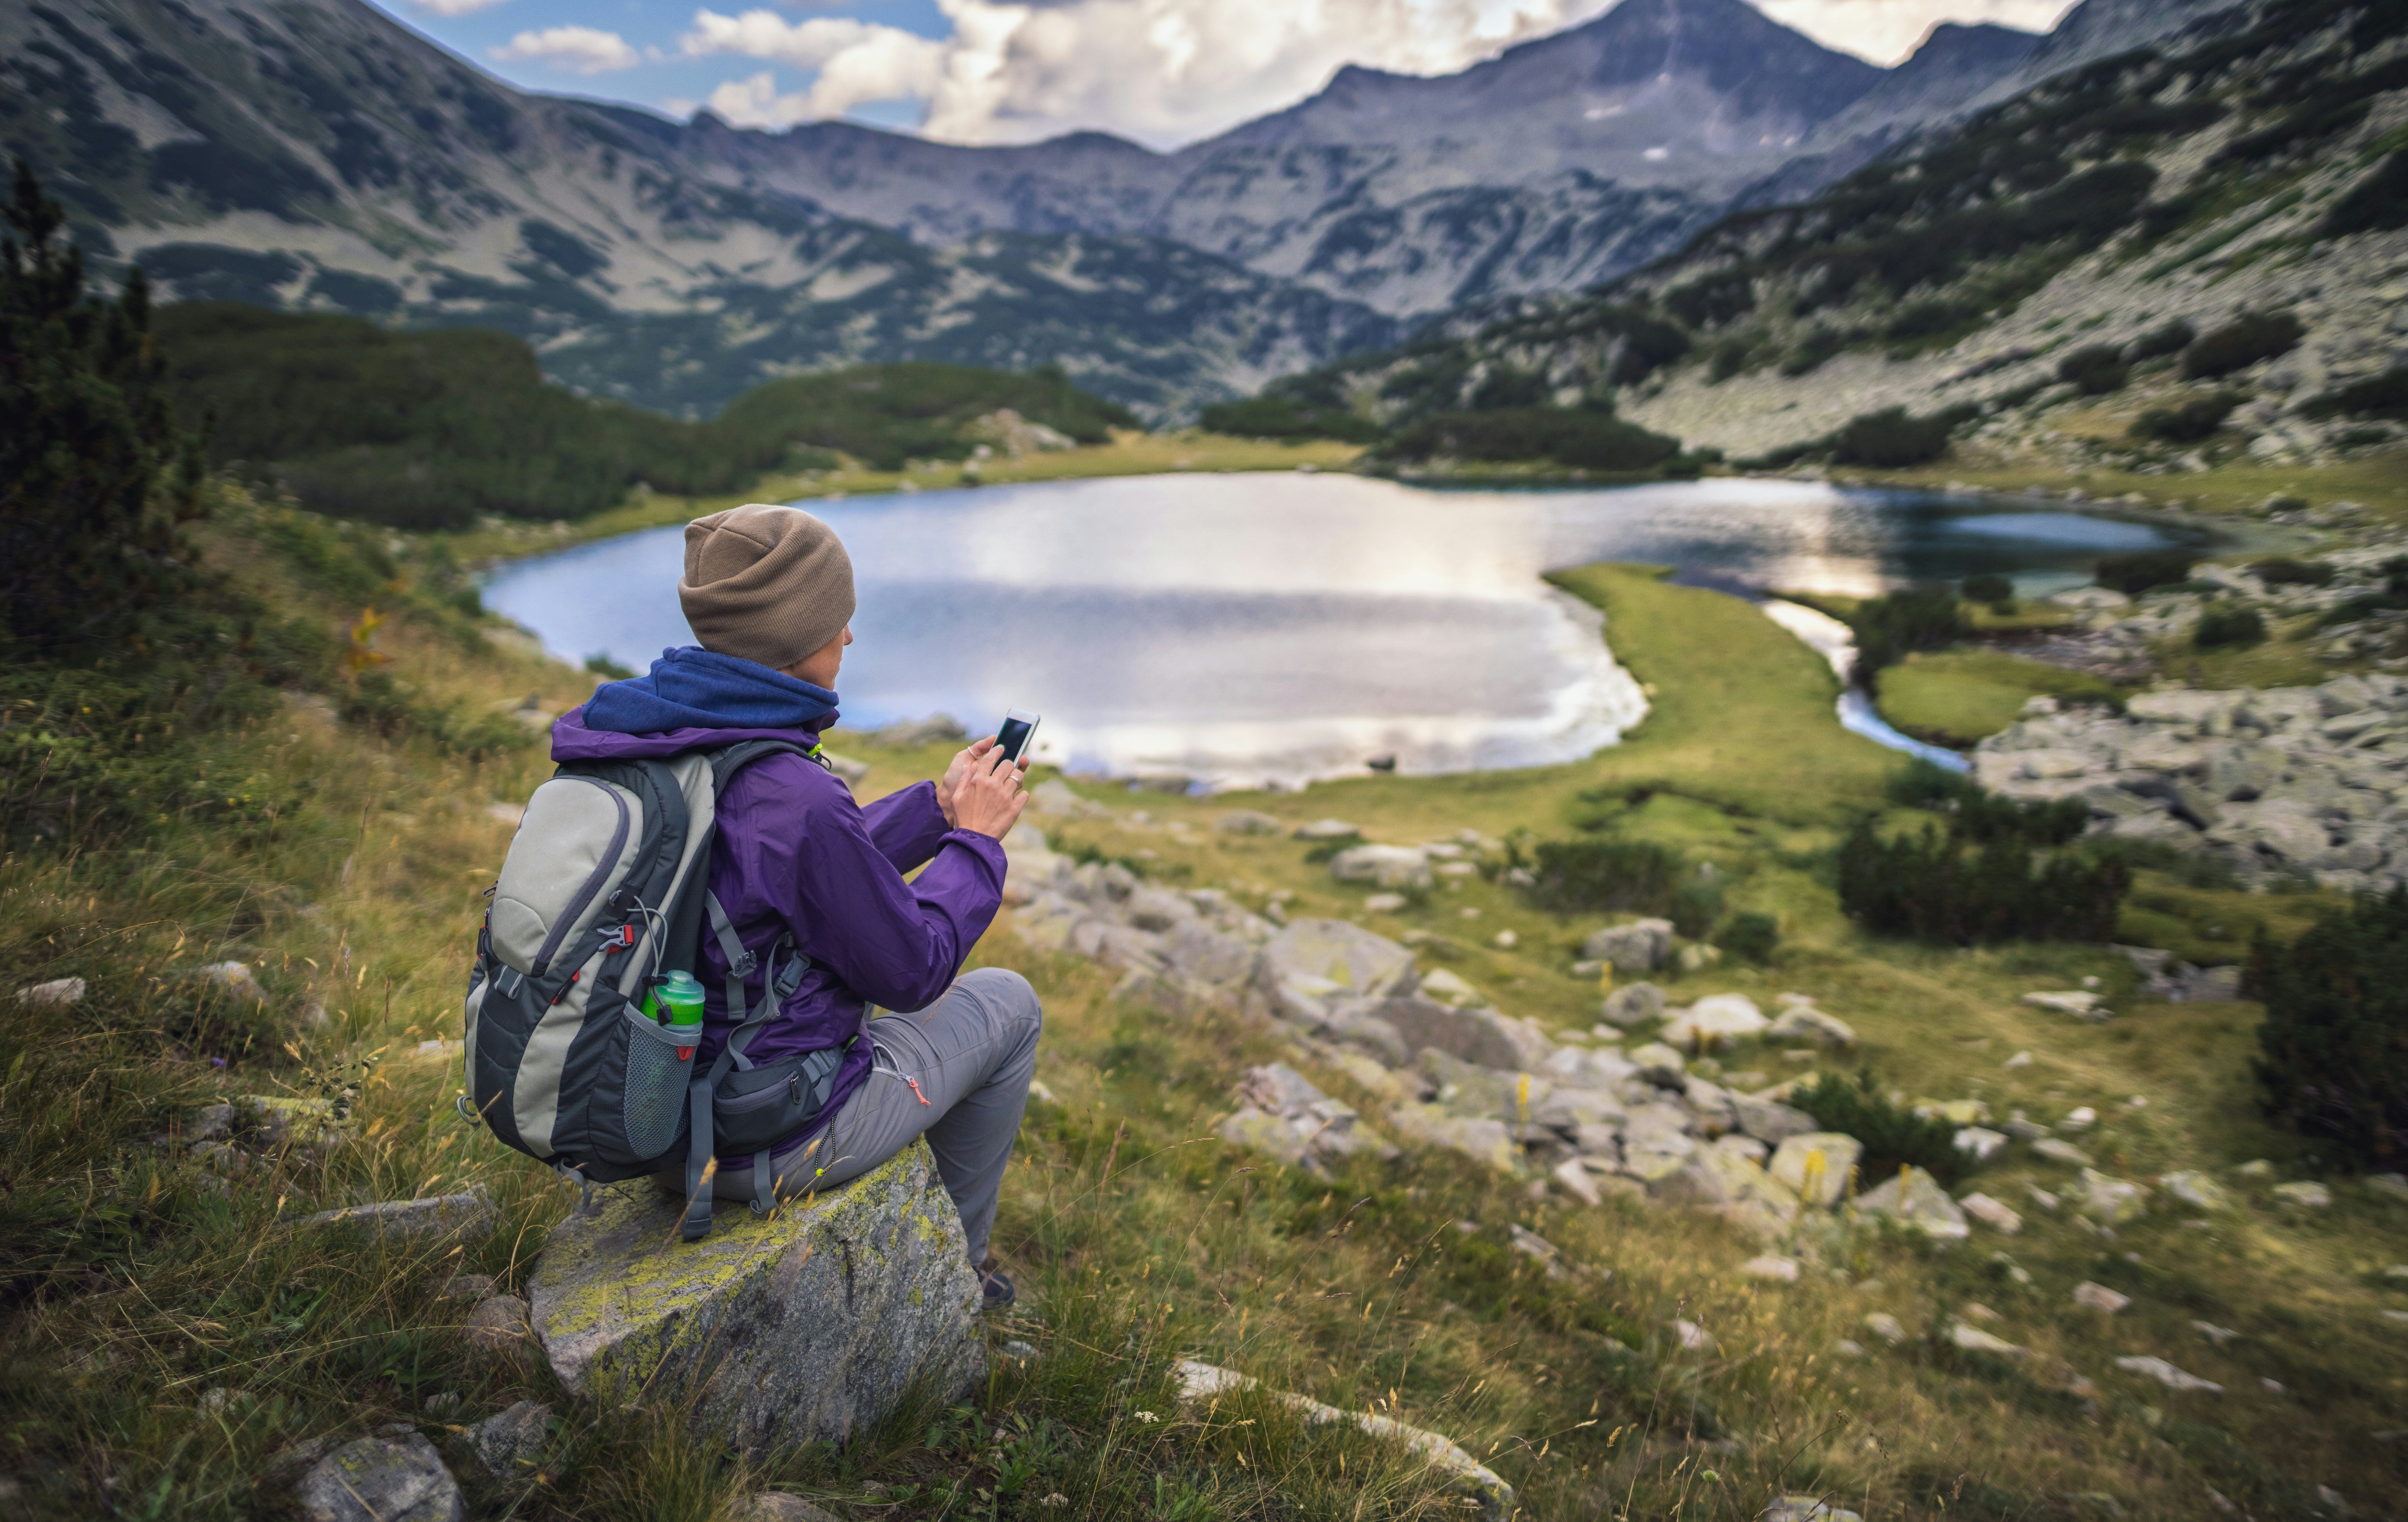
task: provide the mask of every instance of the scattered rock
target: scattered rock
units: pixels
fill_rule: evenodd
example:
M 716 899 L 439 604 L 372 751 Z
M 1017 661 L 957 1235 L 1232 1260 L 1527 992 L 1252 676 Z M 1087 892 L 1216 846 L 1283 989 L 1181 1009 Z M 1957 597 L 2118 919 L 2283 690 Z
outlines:
M 2051 1212 L 2056 1211 L 2061 1202 L 2057 1195 L 2034 1185 L 2027 1185 L 2028 1196 L 2038 1208 Z
M 1921 1170 L 1906 1166 L 1898 1176 L 1856 1198 L 1851 1206 L 1856 1213 L 1893 1219 L 1940 1241 L 1962 1240 L 1971 1234 L 1963 1213 L 1933 1177 Z
M 2085 1168 L 2080 1180 L 2081 1199 L 2087 1213 L 2103 1225 L 2111 1227 L 2139 1216 L 2145 1211 L 2149 1191 L 2146 1185 L 2103 1174 Z
M 2193 1170 L 2182 1170 L 2164 1175 L 2161 1182 L 2167 1191 L 2182 1203 L 2202 1210 L 2222 1211 L 2230 1209 L 2232 1202 L 2229 1193 L 2205 1173 Z
M 1767 1171 L 1795 1193 L 1807 1205 L 1823 1208 L 1833 1206 L 1844 1198 L 1851 1186 L 1852 1175 L 1862 1154 L 1862 1144 L 1853 1137 L 1834 1132 L 1806 1132 L 1786 1138 L 1777 1145 Z
M 2092 1023 L 2100 1023 L 2111 1017 L 2113 1012 L 2104 1008 L 2101 996 L 2091 990 L 2067 990 L 2063 991 L 2028 993 L 2021 997 L 2024 1004 L 2066 1013 Z
M 1980 1127 L 1968 1127 L 1956 1131 L 1952 1143 L 1956 1150 L 1966 1154 L 1978 1162 L 1985 1162 L 2007 1145 L 2008 1138 L 2003 1133 Z
M 2073 1288 L 2071 1298 L 2078 1304 L 2087 1309 L 2110 1315 L 2117 1314 L 2129 1305 L 2130 1298 L 2105 1286 L 2086 1281 Z
M 2190 1324 L 2217 1346 L 2222 1346 L 2236 1339 L 2241 1335 L 2237 1330 L 2214 1325 L 2202 1320 L 2193 1319 Z
M 473 1192 L 336 1209 L 308 1215 L 294 1223 L 296 1228 L 334 1226 L 364 1226 L 379 1236 L 426 1237 L 480 1234 L 491 1226 L 493 1212 L 483 1194 Z
M 482 1299 L 473 1308 L 464 1326 L 464 1336 L 477 1362 L 519 1364 L 533 1342 L 528 1302 L 517 1296 L 500 1295 Z
M 1944 1334 L 1948 1342 L 1961 1350 L 1983 1353 L 2009 1358 L 2022 1358 L 2028 1355 L 2028 1349 L 1958 1321 L 1950 1323 Z
M 1587 1164 L 1579 1156 L 1564 1159 L 1550 1174 L 1570 1193 L 1585 1204 L 1593 1207 L 1602 1204 L 1602 1195 L 1589 1170 Z
M 1682 1085 L 1686 1063 L 1679 1052 L 1660 1042 L 1650 1042 L 1628 1052 L 1627 1058 L 1637 1069 L 1642 1079 L 1660 1087 L 1678 1087 Z
M 1864 1324 L 1872 1334 L 1890 1345 L 1897 1345 L 1906 1341 L 1906 1332 L 1898 1319 L 1889 1313 L 1869 1313 L 1864 1318 Z
M 1369 883 L 1383 889 L 1427 890 L 1434 883 L 1428 855 L 1417 848 L 1364 843 L 1340 852 L 1329 862 L 1332 877 L 1340 883 Z
M 745 1449 L 841 1439 L 880 1419 L 917 1383 L 949 1400 L 979 1377 L 984 1348 L 976 1329 L 981 1297 L 957 1215 L 922 1142 L 838 1189 L 758 1220 L 738 1205 L 721 1209 L 716 1228 L 697 1243 L 677 1240 L 681 1205 L 640 1183 L 609 1192 L 592 1215 L 573 1215 L 553 1229 L 530 1284 L 534 1328 L 556 1376 L 574 1394 L 671 1401 L 699 1429 L 721 1429 Z
M 2324 1185 L 2313 1182 L 2300 1181 L 2275 1185 L 2271 1193 L 2283 1203 L 2303 1208 L 2315 1209 L 2328 1208 L 2331 1202 L 2330 1191 Z
M 521 1466 L 534 1464 L 546 1443 L 552 1413 L 550 1406 L 523 1399 L 495 1415 L 466 1429 L 466 1436 L 469 1449 L 491 1476 L 499 1481 L 518 1474 Z
M 194 975 L 231 996 L 255 1002 L 265 1002 L 266 993 L 250 966 L 238 961 L 227 960 L 195 969 Z
M 1798 1281 L 1800 1273 L 1800 1265 L 1796 1258 L 1770 1255 L 1764 1255 L 1748 1260 L 1741 1265 L 1741 1272 L 1752 1277 L 1787 1283 Z
M 2027 1050 L 2018 1052 L 2005 1060 L 2001 1065 L 2002 1069 L 2014 1070 L 2029 1067 L 2034 1063 L 2035 1059 L 2031 1052 Z
M 1426 1457 L 1431 1467 L 1451 1475 L 1478 1501 L 1488 1522 L 1503 1522 L 1514 1513 L 1514 1493 L 1511 1486 L 1456 1444 L 1439 1435 L 1380 1415 L 1344 1411 L 1293 1392 L 1274 1392 L 1273 1398 L 1297 1411 L 1315 1425 L 1341 1421 L 1373 1436 L 1397 1443 Z M 1184 1402 L 1193 1403 L 1257 1387 L 1256 1381 L 1226 1369 L 1182 1359 L 1172 1367 Z
M 1308 841 L 1320 841 L 1338 840 L 1359 837 L 1362 832 L 1355 826 L 1343 821 L 1326 818 L 1297 827 L 1293 833 L 1293 839 Z
M 1318 1169 L 1321 1161 L 1384 1145 L 1368 1130 L 1357 1130 L 1358 1112 L 1326 1095 L 1284 1062 L 1249 1069 L 1238 1088 L 1244 1106 L 1216 1127 L 1216 1134 L 1234 1143 L 1263 1151 L 1286 1163 Z
M 2098 1117 L 2095 1109 L 2084 1105 L 2070 1112 L 2057 1124 L 2057 1129 L 2067 1134 L 2076 1134 L 2088 1129 L 2096 1124 Z
M 1383 892 L 1370 895 L 1364 901 L 1364 907 L 1367 912 L 1377 913 L 1391 913 L 1405 909 L 1410 901 L 1403 894 Z
M 1599 1016 L 1608 1025 L 1624 1030 L 1661 1017 L 1667 1006 L 1667 998 L 1663 989 L 1648 983 L 1638 983 L 1617 989 L 1603 1001 Z
M 846 783 L 849 788 L 857 788 L 867 777 L 871 768 L 868 763 L 838 755 L 822 749 L 821 755 L 826 761 L 829 770 Z
M 494 1294 L 496 1286 L 496 1281 L 491 1276 L 478 1273 L 454 1273 L 440 1293 L 441 1298 L 482 1299 Z
M 939 712 L 921 719 L 901 721 L 887 725 L 866 737 L 870 743 L 892 748 L 909 748 L 937 743 L 958 742 L 968 739 L 967 731 L 960 722 L 949 714 Z
M 312 1466 L 297 1486 L 297 1498 L 304 1515 L 313 1522 L 461 1522 L 465 1508 L 461 1491 L 431 1443 L 412 1429 L 401 1433 L 361 1438 L 337 1447 Z
M 1842 1049 L 1853 1046 L 1856 1041 L 1856 1033 L 1846 1022 L 1808 1005 L 1793 1004 L 1772 1019 L 1763 1033 L 1770 1040 L 1808 1040 L 1827 1048 Z
M 1676 1319 L 1672 1323 L 1679 1344 L 1684 1350 L 1710 1354 L 1717 1351 L 1718 1345 L 1713 1336 L 1699 1325 L 1684 1319 Z
M 2033 1153 L 2040 1156 L 2066 1164 L 2087 1167 L 2093 1160 L 2088 1154 L 2071 1143 L 2054 1137 L 2046 1137 L 2031 1143 Z
M 2170 1389 L 2177 1391 L 2202 1391 L 2210 1393 L 2224 1393 L 2221 1385 L 2187 1373 L 2164 1359 L 2153 1357 L 2134 1356 L 2117 1357 L 2114 1361 L 2116 1367 L 2129 1372 L 2156 1379 Z
M 1648 917 L 1630 924 L 1595 931 L 1583 941 L 1580 954 L 1584 959 L 1612 964 L 1617 970 L 1626 972 L 1651 971 L 1662 967 L 1670 955 L 1674 932 L 1671 921 Z
M 1676 1012 L 1666 1024 L 1660 1035 L 1663 1041 L 1684 1051 L 1695 1052 L 1726 1041 L 1752 1038 L 1764 1032 L 1770 1024 L 1753 1001 L 1741 995 L 1719 995 L 1701 999 L 1684 1012 Z
M 1973 1192 L 1959 1199 L 1958 1205 L 1969 1217 L 2004 1234 L 2012 1235 L 2019 1233 L 2022 1223 L 2020 1214 L 2001 1202 L 1981 1192 Z
M 62 1008 L 78 1003 L 86 997 L 88 985 L 85 979 L 79 977 L 67 977 L 36 984 L 18 990 L 16 997 L 18 1002 L 38 1008 Z
M 1861 1515 L 1812 1496 L 1784 1494 L 1776 1498 L 1757 1515 L 1756 1522 L 1864 1522 Z
M 1460 1154 L 1502 1172 L 1513 1172 L 1519 1159 L 1519 1151 L 1506 1124 L 1498 1120 L 1455 1117 L 1435 1104 L 1402 1105 L 1390 1113 L 1390 1122 L 1399 1138 Z
M 1283 833 L 1286 826 L 1283 822 L 1274 816 L 1255 811 L 1237 810 L 1224 812 L 1216 821 L 1216 828 L 1226 833 L 1246 836 L 1268 836 Z
M 833 1514 L 808 1500 L 786 1492 L 763 1491 L 751 1498 L 738 1509 L 738 1522 L 840 1522 Z

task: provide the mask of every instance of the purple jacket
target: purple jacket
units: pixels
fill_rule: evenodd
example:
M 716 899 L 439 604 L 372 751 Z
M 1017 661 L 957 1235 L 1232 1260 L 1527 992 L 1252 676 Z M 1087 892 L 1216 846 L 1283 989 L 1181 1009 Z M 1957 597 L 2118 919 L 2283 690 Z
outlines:
M 718 830 L 709 882 L 744 943 L 763 963 L 747 988 L 748 1002 L 758 999 L 770 949 L 788 931 L 813 964 L 781 1011 L 750 1042 L 748 1056 L 762 1062 L 841 1044 L 862 1030 L 867 1002 L 901 1012 L 920 1011 L 942 995 L 1000 905 L 1007 856 L 994 838 L 946 826 L 932 783 L 923 782 L 861 808 L 841 781 L 803 756 L 779 754 L 754 762 L 738 772 L 718 802 Z M 810 729 L 681 728 L 643 735 L 588 729 L 581 706 L 555 722 L 552 743 L 554 761 L 657 757 L 757 739 L 787 739 L 809 748 L 818 737 Z M 695 974 L 707 992 L 706 1035 L 695 1061 L 711 1062 L 731 1028 L 724 998 L 728 959 L 706 929 Z M 862 1040 L 845 1055 L 821 1116 L 772 1149 L 782 1153 L 818 1130 L 866 1080 L 871 1067 L 871 1043 Z M 749 1167 L 749 1155 L 721 1157 L 722 1167 Z M 925 863 L 928 869 L 910 883 L 901 874 Z

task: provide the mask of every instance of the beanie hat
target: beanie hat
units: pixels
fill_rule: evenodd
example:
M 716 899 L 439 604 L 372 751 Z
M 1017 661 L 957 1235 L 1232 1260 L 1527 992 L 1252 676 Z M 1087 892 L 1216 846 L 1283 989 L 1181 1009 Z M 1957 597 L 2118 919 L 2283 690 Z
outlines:
M 824 647 L 846 627 L 857 605 L 850 557 L 833 530 L 818 517 L 788 506 L 749 504 L 695 520 L 685 528 L 684 570 L 678 589 L 682 610 L 698 642 L 706 649 L 782 670 Z

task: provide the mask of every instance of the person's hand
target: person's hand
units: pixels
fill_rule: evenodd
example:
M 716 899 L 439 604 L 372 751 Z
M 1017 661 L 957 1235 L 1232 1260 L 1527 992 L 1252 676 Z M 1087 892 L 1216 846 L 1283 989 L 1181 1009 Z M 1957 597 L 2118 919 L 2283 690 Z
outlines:
M 991 741 L 986 751 L 975 755 L 953 793 L 953 827 L 983 834 L 999 840 L 1010 830 L 1029 800 L 1020 786 L 1023 767 L 992 751 Z
M 996 742 L 996 737 L 988 737 L 977 740 L 953 757 L 945 773 L 937 783 L 938 801 L 949 829 L 961 827 L 956 815 L 954 794 L 975 762 L 993 749 Z

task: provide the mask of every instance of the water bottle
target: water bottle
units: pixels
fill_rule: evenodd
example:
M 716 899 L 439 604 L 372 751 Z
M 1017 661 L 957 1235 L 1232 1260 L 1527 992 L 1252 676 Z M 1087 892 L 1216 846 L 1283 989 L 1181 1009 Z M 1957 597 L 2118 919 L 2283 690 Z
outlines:
M 676 1048 L 679 1061 L 690 1061 L 698 1044 L 704 1020 L 705 996 L 701 984 L 688 971 L 679 970 L 666 975 L 645 998 L 644 1013 L 681 1034 L 689 1034 L 695 1039 L 693 1044 L 681 1044 Z

